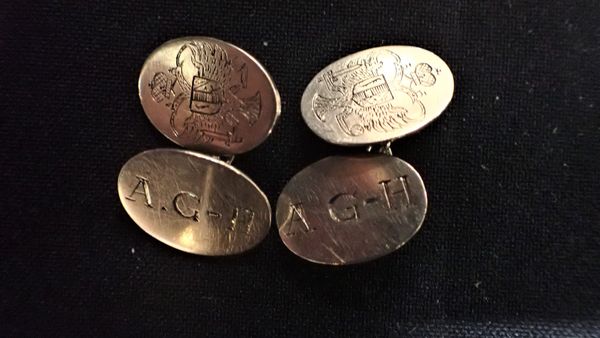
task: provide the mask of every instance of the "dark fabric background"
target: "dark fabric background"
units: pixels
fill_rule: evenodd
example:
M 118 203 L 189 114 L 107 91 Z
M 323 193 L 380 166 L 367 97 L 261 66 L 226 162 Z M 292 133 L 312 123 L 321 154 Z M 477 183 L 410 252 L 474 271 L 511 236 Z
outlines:
M 600 336 L 600 84 L 600 3 L 596 1 L 403 1 L 289 2 L 135 1 L 39 2 L 3 1 L 0 7 L 0 84 L 1 140 L 0 335 L 81 335 L 294 336 Z M 455 98 L 443 115 L 421 132 L 393 143 L 394 154 L 413 164 L 424 178 L 430 199 L 429 213 L 420 232 L 401 250 L 371 263 L 341 268 L 318 266 L 299 259 L 284 247 L 274 227 L 261 245 L 247 254 L 225 258 L 200 257 L 179 252 L 149 237 L 132 222 L 120 205 L 116 189 L 117 172 L 128 158 L 146 149 L 175 146 L 150 125 L 137 98 L 137 75 L 147 55 L 164 40 L 187 35 L 213 36 L 238 45 L 257 57 L 273 75 L 282 97 L 282 116 L 271 137 L 255 151 L 238 157 L 234 164 L 254 179 L 274 203 L 287 180 L 310 163 L 327 156 L 365 151 L 326 144 L 309 130 L 299 112 L 301 93 L 315 73 L 331 62 L 353 52 L 380 45 L 401 44 L 420 46 L 436 53 L 449 64 L 456 78 Z

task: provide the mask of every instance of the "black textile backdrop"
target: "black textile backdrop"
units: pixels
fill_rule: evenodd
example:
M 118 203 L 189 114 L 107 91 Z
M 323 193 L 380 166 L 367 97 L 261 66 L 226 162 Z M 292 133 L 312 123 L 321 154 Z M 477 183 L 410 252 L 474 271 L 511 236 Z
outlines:
M 1 210 L 0 335 L 93 335 L 286 336 L 600 336 L 600 83 L 600 3 L 596 1 L 403 1 L 289 2 L 135 1 L 42 2 L 4 1 L 0 7 Z M 422 174 L 431 205 L 421 231 L 402 249 L 373 263 L 340 268 L 317 266 L 295 257 L 281 242 L 274 226 L 263 243 L 249 253 L 229 258 L 211 258 L 182 253 L 154 240 L 135 225 L 122 208 L 115 189 L 118 172 L 127 159 L 141 151 L 159 147 L 176 147 L 149 124 L 137 97 L 137 75 L 149 52 L 166 40 L 187 35 L 213 36 L 236 44 L 256 56 L 272 74 L 282 97 L 282 116 L 271 137 L 256 150 L 238 157 L 233 163 L 255 180 L 273 203 L 289 178 L 306 166 L 326 156 L 364 151 L 325 144 L 304 125 L 299 109 L 303 89 L 320 68 L 346 55 L 370 47 L 393 44 L 415 45 L 434 51 L 450 65 L 456 80 L 455 98 L 443 115 L 419 133 L 393 143 L 394 154 L 412 164 Z

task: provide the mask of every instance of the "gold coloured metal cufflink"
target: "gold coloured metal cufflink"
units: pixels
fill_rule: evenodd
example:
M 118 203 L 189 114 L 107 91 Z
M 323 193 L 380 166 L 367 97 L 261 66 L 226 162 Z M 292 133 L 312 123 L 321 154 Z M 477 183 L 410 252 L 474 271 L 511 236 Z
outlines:
M 427 208 L 427 196 L 424 184 L 418 172 L 406 162 L 392 155 L 390 145 L 392 141 L 419 130 L 438 117 L 450 102 L 454 89 L 454 81 L 450 69 L 440 57 L 424 49 L 408 46 L 386 46 L 366 50 L 347 56 L 331 64 L 318 73 L 307 86 L 301 101 L 302 116 L 312 131 L 330 143 L 346 146 L 381 146 L 379 153 L 354 156 L 334 156 L 323 159 L 307 167 L 294 176 L 284 188 L 277 202 L 276 217 L 280 236 L 286 246 L 298 256 L 316 263 L 335 265 L 344 265 L 368 261 L 388 254 L 398 249 L 414 236 L 423 223 Z
M 208 37 L 185 37 L 166 42 L 151 53 L 142 68 L 139 79 L 139 95 L 142 106 L 151 123 L 166 137 L 180 146 L 188 149 L 156 149 L 143 152 L 133 157 L 123 166 L 118 179 L 118 190 L 121 202 L 129 215 L 143 230 L 160 241 L 180 250 L 201 255 L 227 255 L 241 253 L 259 244 L 269 231 L 271 222 L 271 208 L 267 198 L 251 179 L 231 165 L 234 155 L 246 152 L 261 144 L 269 135 L 280 113 L 280 97 L 271 77 L 260 63 L 245 51 L 229 43 Z

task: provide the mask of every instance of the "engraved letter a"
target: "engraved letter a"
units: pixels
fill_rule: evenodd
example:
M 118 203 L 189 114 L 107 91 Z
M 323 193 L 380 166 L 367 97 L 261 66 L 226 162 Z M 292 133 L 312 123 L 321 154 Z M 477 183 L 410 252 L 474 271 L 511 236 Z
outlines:
M 152 208 L 152 202 L 149 189 L 149 181 L 147 178 L 137 175 L 136 176 L 138 182 L 135 187 L 132 191 L 127 197 L 126 195 L 126 199 L 133 201 L 135 201 L 134 197 L 133 199 L 134 194 L 139 194 L 144 195 L 145 199 L 145 203 L 147 206 Z
M 306 233 L 316 230 L 310 227 L 307 222 L 303 214 L 302 203 L 295 203 L 297 204 L 290 203 L 291 212 L 289 216 L 286 220 L 283 227 L 287 228 L 286 236 L 293 236 L 298 233 L 293 229 L 299 227 L 302 232 Z M 301 222 L 303 225 L 296 225 L 297 222 Z

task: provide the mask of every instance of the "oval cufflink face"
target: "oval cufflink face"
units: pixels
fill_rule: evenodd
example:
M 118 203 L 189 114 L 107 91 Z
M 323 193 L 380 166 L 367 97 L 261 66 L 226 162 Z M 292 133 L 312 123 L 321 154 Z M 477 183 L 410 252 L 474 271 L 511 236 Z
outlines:
M 410 46 L 385 46 L 365 50 L 345 57 L 329 65 L 316 75 L 306 88 L 301 101 L 302 116 L 308 125 L 318 136 L 331 143 L 342 145 L 364 145 L 396 139 L 419 130 L 439 116 L 449 104 L 453 95 L 454 81 L 450 68 L 440 57 L 427 50 Z
M 333 265 L 343 265 L 364 262 L 386 255 L 396 250 L 409 240 L 419 229 L 425 217 L 427 206 L 427 196 L 422 179 L 413 167 L 398 158 L 384 155 L 371 156 L 335 156 L 326 158 L 311 165 L 296 174 L 284 188 L 277 202 L 276 218 L 280 236 L 287 247 L 295 254 L 307 260 L 317 263 Z
M 140 99 L 144 110 L 153 125 L 165 136 L 182 147 L 209 153 L 222 155 L 243 153 L 261 144 L 270 133 L 280 113 L 280 97 L 271 77 L 260 63 L 248 53 L 229 43 L 206 37 L 185 37 L 166 42 L 151 53 L 144 64 L 140 74 L 138 86 Z
M 271 215 L 270 205 L 265 195 L 248 177 L 232 166 L 208 156 L 183 150 L 169 149 L 157 149 L 143 152 L 131 158 L 122 168 L 118 180 L 118 193 L 124 208 L 131 218 L 146 232 L 160 241 L 182 251 L 209 256 L 238 254 L 252 248 L 262 241 L 270 229 Z

